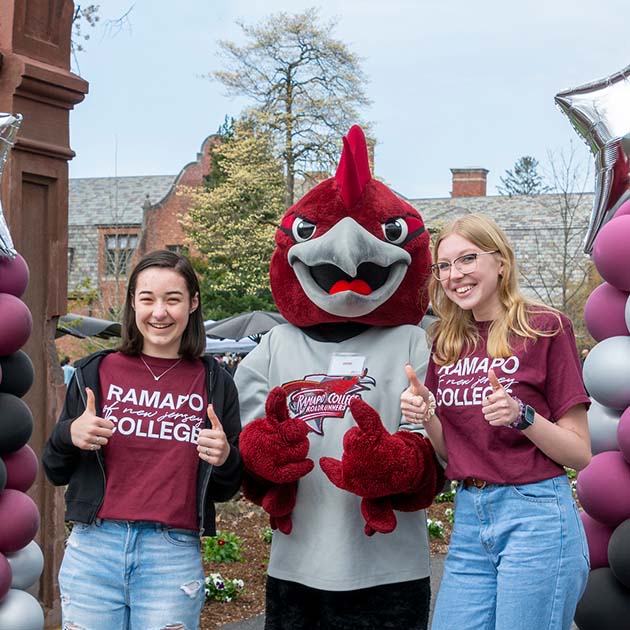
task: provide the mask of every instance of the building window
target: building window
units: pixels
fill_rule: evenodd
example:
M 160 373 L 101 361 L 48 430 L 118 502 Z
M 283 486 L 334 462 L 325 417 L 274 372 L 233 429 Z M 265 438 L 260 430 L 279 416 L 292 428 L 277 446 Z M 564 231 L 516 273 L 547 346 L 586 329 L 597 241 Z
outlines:
M 130 262 L 138 243 L 138 236 L 134 234 L 111 234 L 105 236 L 105 275 L 110 276 L 124 276 L 127 274 Z
M 166 245 L 166 249 L 169 251 L 182 255 L 184 254 L 184 246 L 182 245 Z

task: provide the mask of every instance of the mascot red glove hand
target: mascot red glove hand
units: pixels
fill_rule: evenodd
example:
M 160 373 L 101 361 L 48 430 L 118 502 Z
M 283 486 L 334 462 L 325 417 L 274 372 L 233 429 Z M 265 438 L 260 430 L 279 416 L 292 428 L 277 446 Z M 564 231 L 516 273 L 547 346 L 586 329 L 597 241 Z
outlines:
M 402 430 L 392 435 L 385 429 L 377 412 L 365 402 L 357 398 L 350 403 L 350 410 L 358 426 L 349 430 L 344 437 L 344 451 L 341 461 L 326 457 L 320 459 L 320 466 L 334 485 L 362 497 L 361 510 L 366 523 L 365 533 L 371 536 L 374 532 L 389 533 L 397 527 L 394 509 L 413 511 L 428 507 L 441 487 L 443 477 L 430 442 L 421 435 Z
M 257 419 L 247 425 L 241 433 L 239 442 L 241 454 L 246 468 L 257 476 L 273 483 L 287 483 L 294 482 L 310 472 L 314 466 L 313 461 L 307 458 L 309 448 L 308 427 L 303 421 L 289 418 L 285 391 L 280 387 L 275 387 L 268 395 L 265 408 L 266 417 Z
M 240 436 L 239 445 L 245 468 L 243 491 L 246 497 L 269 513 L 271 526 L 286 534 L 290 533 L 292 525 L 290 515 L 295 503 L 298 480 L 313 469 L 315 463 L 307 457 L 309 446 L 307 425 L 302 421 L 289 418 L 285 391 L 280 387 L 276 387 L 268 395 L 265 408 L 266 416 L 255 420 L 245 427 Z

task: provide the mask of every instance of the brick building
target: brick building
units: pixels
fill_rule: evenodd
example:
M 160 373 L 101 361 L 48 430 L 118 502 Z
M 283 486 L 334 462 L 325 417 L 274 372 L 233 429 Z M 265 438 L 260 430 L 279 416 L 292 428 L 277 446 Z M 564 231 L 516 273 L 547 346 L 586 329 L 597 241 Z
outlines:
M 77 305 L 70 303 L 69 310 L 108 319 L 117 317 L 123 298 L 128 272 L 138 258 L 148 251 L 164 248 L 179 251 L 185 244 L 185 236 L 178 218 L 187 211 L 189 201 L 184 192 L 186 188 L 202 186 L 205 175 L 209 172 L 209 148 L 215 136 L 209 136 L 203 143 L 196 160 L 184 166 L 177 175 L 94 178 L 71 179 L 69 185 L 68 289 L 71 299 L 79 297 Z M 98 299 L 88 300 L 89 294 L 98 294 Z
M 115 319 L 121 302 L 128 270 L 142 253 L 160 248 L 178 249 L 187 243 L 178 218 L 187 211 L 189 200 L 181 191 L 182 187 L 200 186 L 209 170 L 208 148 L 214 137 L 210 136 L 203 143 L 196 161 L 184 166 L 178 175 L 75 179 L 70 179 L 69 224 L 69 293 L 89 289 L 96 290 L 101 297 L 82 309 L 68 309 L 100 317 Z M 407 200 L 420 211 L 429 228 L 436 228 L 463 214 L 481 212 L 493 217 L 506 231 L 515 248 L 522 273 L 522 285 L 527 293 L 549 303 L 563 289 L 559 284 L 560 273 L 571 252 L 579 252 L 567 273 L 575 284 L 583 281 L 583 269 L 589 258 L 579 254 L 591 211 L 592 195 L 486 196 L 487 170 L 482 168 L 453 168 L 451 197 Z M 577 209 L 570 222 L 561 220 L 567 205 L 576 204 Z M 318 173 L 313 184 L 322 178 Z

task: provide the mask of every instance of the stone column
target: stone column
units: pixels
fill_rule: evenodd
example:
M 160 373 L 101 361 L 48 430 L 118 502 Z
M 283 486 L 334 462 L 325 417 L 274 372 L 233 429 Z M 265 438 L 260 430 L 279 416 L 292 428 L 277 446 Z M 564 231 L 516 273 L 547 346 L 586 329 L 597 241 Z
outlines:
M 5 170 L 2 182 L 2 205 L 16 249 L 26 260 L 30 269 L 30 282 L 23 299 L 33 314 L 33 332 L 23 350 L 30 356 L 35 368 L 34 386 L 24 398 L 34 416 L 34 432 L 29 444 L 40 456 L 45 441 L 58 417 L 65 391 L 54 344 L 54 335 L 57 317 L 66 313 L 67 283 L 68 162 L 75 155 L 69 145 L 69 112 L 88 92 L 88 84 L 70 71 L 70 40 L 74 7 L 72 0 L 0 0 L 0 111 L 23 114 L 24 119 Z M 56 577 L 63 552 L 64 531 L 62 490 L 53 488 L 44 478 L 41 472 L 29 493 L 38 505 L 41 516 L 41 526 L 37 539 L 46 560 L 37 595 L 45 611 L 47 628 L 59 627 L 60 615 Z

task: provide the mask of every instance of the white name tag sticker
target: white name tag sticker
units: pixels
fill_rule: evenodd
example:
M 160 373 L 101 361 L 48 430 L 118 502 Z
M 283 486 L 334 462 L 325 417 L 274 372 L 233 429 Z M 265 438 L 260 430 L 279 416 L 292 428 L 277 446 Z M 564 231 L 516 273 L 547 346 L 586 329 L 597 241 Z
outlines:
M 333 376 L 351 376 L 360 375 L 364 372 L 365 356 L 352 353 L 334 353 L 331 358 L 328 370 L 328 375 Z

